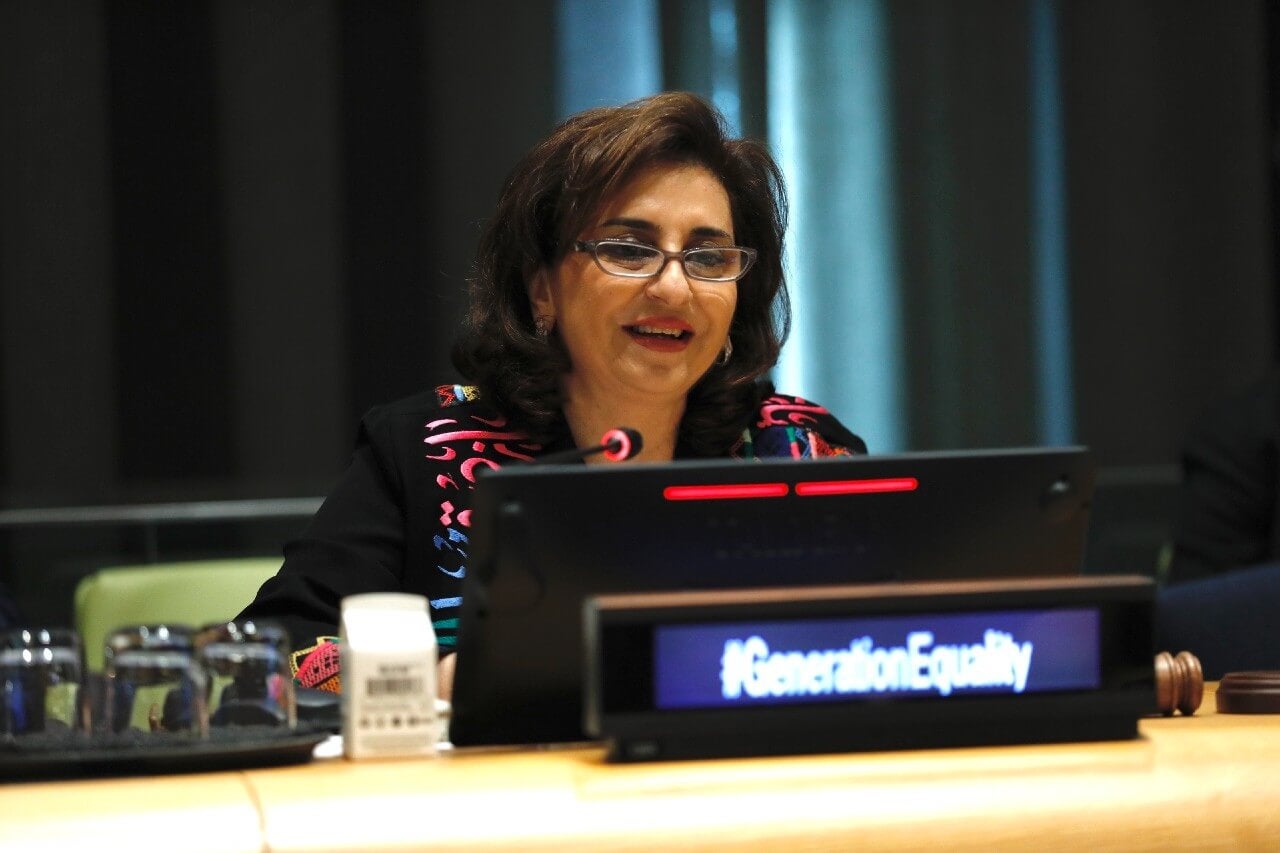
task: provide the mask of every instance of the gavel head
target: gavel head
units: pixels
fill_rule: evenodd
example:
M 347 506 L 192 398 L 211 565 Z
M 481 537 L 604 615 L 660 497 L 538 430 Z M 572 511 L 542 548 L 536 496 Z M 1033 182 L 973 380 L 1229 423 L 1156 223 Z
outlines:
M 1193 715 L 1202 703 L 1204 682 L 1202 667 L 1197 657 L 1184 650 L 1175 656 L 1163 651 L 1157 654 L 1154 661 L 1156 689 L 1157 711 L 1167 716 L 1177 711 L 1185 715 Z

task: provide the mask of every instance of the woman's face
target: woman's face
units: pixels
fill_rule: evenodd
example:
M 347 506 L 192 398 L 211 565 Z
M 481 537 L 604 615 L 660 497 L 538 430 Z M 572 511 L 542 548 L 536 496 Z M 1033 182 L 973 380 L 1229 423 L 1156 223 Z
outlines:
M 590 399 L 598 403 L 624 399 L 681 400 L 714 363 L 725 345 L 736 304 L 738 282 L 709 282 L 688 278 L 678 260 L 672 260 L 655 276 L 642 279 L 622 277 L 603 272 L 589 252 L 571 251 L 554 269 L 539 271 L 529 286 L 534 316 L 546 318 L 560 334 L 573 363 L 564 388 L 571 398 Z M 698 247 L 735 245 L 730 204 L 724 187 L 710 171 L 699 165 L 656 164 L 642 171 L 602 206 L 577 240 L 588 241 L 606 239 L 632 241 L 672 252 Z

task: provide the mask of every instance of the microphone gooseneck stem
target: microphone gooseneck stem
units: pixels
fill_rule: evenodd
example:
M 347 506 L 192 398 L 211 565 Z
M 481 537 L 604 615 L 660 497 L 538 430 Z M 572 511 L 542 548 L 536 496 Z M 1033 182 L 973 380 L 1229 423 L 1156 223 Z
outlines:
M 605 433 L 600 444 L 582 449 L 576 449 L 549 454 L 537 458 L 530 464 L 560 464 L 577 462 L 602 452 L 610 462 L 620 462 L 632 458 L 639 453 L 643 445 L 643 439 L 638 431 L 630 428 L 619 427 Z

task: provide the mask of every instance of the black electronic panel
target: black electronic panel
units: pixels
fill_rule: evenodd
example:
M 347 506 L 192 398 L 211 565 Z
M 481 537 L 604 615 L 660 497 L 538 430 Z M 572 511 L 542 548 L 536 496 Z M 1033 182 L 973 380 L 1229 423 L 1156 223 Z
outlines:
M 468 575 L 465 579 L 450 737 L 458 745 L 558 742 L 584 739 L 581 607 L 586 597 L 609 593 L 822 585 L 913 580 L 1079 575 L 1093 483 L 1093 460 L 1083 448 L 1032 448 L 806 460 L 680 462 L 660 465 L 580 466 L 509 466 L 478 478 L 473 504 Z
M 617 760 L 1131 738 L 1137 735 L 1137 719 L 1155 709 L 1153 618 L 1154 584 L 1148 577 L 1109 577 L 1092 579 L 1022 580 L 605 596 L 588 600 L 585 613 L 588 683 L 585 725 L 590 734 L 610 740 L 610 757 Z

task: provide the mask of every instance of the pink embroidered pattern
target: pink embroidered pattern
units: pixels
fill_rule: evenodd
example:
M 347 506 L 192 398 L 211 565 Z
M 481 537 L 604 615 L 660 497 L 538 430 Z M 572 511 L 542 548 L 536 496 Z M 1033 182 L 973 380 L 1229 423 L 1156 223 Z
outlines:
M 480 467 L 496 469 L 502 466 L 501 457 L 530 461 L 542 446 L 526 441 L 523 433 L 505 430 L 507 423 L 504 417 L 486 418 L 471 415 L 464 417 L 464 423 L 452 418 L 440 418 L 424 425 L 426 433 L 423 442 L 429 449 L 425 456 L 429 461 L 457 463 L 456 470 L 436 475 L 437 486 L 447 495 L 440 505 L 442 526 L 451 527 L 455 520 L 464 527 L 468 526 L 470 513 L 464 512 L 453 518 L 454 504 L 446 498 L 450 490 L 473 489 Z
M 829 416 L 828 409 L 800 398 L 790 398 L 778 395 L 774 395 L 763 401 L 760 410 L 760 418 L 756 426 L 761 429 L 774 426 L 802 426 L 808 424 L 816 424 L 816 416 Z

